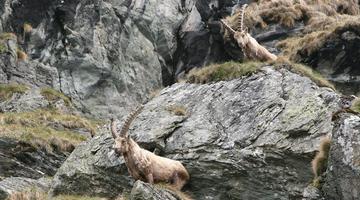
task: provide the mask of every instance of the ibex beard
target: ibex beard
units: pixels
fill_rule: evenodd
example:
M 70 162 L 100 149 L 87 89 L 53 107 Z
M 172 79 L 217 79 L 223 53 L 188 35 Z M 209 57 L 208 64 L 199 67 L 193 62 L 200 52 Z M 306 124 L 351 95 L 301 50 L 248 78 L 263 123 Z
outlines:
M 140 180 L 151 184 L 158 183 L 168 183 L 177 190 L 181 190 L 184 185 L 186 184 L 190 177 L 187 171 L 181 162 L 158 156 L 151 152 L 147 150 L 140 147 L 127 133 L 131 123 L 134 119 L 140 112 L 142 110 L 142 106 L 136 110 L 136 111 L 129 115 L 123 126 L 119 135 L 117 134 L 115 121 L 112 119 L 111 126 L 111 131 L 115 141 L 113 148 L 115 149 L 115 152 L 123 156 L 126 165 L 128 169 L 129 174 L 136 180 Z

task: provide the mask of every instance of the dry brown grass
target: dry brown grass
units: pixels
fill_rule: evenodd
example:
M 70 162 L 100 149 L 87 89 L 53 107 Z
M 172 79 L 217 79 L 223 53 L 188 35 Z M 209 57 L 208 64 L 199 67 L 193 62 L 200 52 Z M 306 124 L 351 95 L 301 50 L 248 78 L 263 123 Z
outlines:
M 360 113 L 360 98 L 356 98 L 358 99 L 355 99 L 353 103 L 352 102 L 351 110 L 355 111 L 356 112 Z
M 9 99 L 16 93 L 20 93 L 20 94 L 24 93 L 29 89 L 25 85 L 13 83 L 9 84 L 0 84 L 0 101 L 4 101 Z
M 45 192 L 33 189 L 31 190 L 25 191 L 12 193 L 6 200 L 46 200 L 47 198 L 47 194 Z
M 0 36 L 0 40 L 9 40 L 10 39 L 17 40 L 17 36 L 13 33 L 1 33 Z
M 259 0 L 254 3 L 251 3 L 246 10 L 245 15 L 244 22 L 247 27 L 254 27 L 265 28 L 269 24 L 279 24 L 285 27 L 293 27 L 298 22 L 304 22 L 307 26 L 317 21 L 322 18 L 330 17 L 334 17 L 341 14 L 352 15 L 358 15 L 360 12 L 358 4 L 358 0 L 304 0 Z M 237 13 L 226 18 L 229 23 L 233 28 L 238 30 L 239 26 L 239 13 Z M 327 23 L 328 20 L 322 20 L 322 23 Z
M 167 110 L 175 115 L 180 116 L 186 116 L 187 112 L 185 107 L 184 106 L 176 105 L 171 105 L 173 106 L 169 106 L 167 109 Z
M 275 66 L 275 68 L 285 68 L 295 73 L 309 78 L 320 87 L 327 87 L 333 89 L 335 92 L 335 86 L 332 84 L 319 73 L 312 69 L 312 68 L 305 65 L 292 62 L 286 57 L 282 56 L 280 56 L 277 61 L 270 63 L 271 64 Z
M 25 52 L 18 48 L 16 52 L 17 53 L 17 57 L 19 61 L 26 61 L 28 58 L 28 56 Z
M 93 120 L 86 119 L 80 116 L 62 113 L 56 110 L 35 110 L 37 111 L 18 113 L 6 113 L 0 114 L 0 136 L 11 138 L 30 144 L 36 148 L 44 149 L 50 152 L 54 150 L 62 152 L 71 152 L 75 146 L 87 138 L 74 130 L 79 129 L 83 129 L 90 132 L 95 132 L 96 126 L 101 123 Z
M 70 106 L 71 105 L 71 101 L 70 98 L 65 95 L 64 94 L 53 89 L 48 87 L 44 88 L 42 88 L 40 94 L 45 97 L 49 102 L 55 102 L 53 101 L 63 100 L 66 106 Z
M 20 192 L 17 192 L 10 195 L 6 200 L 45 200 L 49 199 L 48 197 L 48 196 L 45 192 L 34 189 L 32 189 L 32 190 Z M 84 196 L 76 195 L 58 195 L 60 196 L 51 197 L 50 199 L 53 200 L 107 200 L 107 198 L 95 197 Z
M 23 29 L 24 33 L 28 33 L 32 32 L 32 28 L 33 29 L 31 25 L 32 24 L 26 23 L 23 24 Z

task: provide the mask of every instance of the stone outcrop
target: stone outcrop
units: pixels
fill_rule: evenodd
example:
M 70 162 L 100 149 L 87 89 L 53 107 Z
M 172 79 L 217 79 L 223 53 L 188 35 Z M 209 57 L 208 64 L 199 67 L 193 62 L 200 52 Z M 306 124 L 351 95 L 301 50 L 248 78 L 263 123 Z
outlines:
M 323 190 L 327 199 L 332 200 L 337 200 L 356 199 L 360 198 L 360 117 L 349 114 L 342 114 L 340 118 L 337 122 L 332 135 L 332 140 L 326 176 Z
M 328 88 L 320 88 L 307 78 L 282 69 L 278 71 L 266 66 L 257 74 L 232 81 L 201 85 L 180 83 L 165 89 L 155 98 L 146 105 L 143 111 L 131 126 L 130 135 L 144 147 L 161 155 L 183 162 L 190 173 L 191 179 L 185 189 L 196 199 L 260 199 L 265 198 L 274 199 L 301 198 L 304 189 L 312 179 L 310 163 L 321 137 L 332 130 L 331 113 L 338 108 L 339 96 Z M 118 158 L 112 148 L 113 142 L 110 132 L 106 132 L 83 144 L 74 151 L 56 174 L 52 188 L 53 194 L 69 193 L 100 194 L 104 196 L 115 196 L 132 185 L 133 179 L 129 177 L 122 158 Z M 177 115 L 172 112 L 175 106 L 185 110 L 185 115 Z

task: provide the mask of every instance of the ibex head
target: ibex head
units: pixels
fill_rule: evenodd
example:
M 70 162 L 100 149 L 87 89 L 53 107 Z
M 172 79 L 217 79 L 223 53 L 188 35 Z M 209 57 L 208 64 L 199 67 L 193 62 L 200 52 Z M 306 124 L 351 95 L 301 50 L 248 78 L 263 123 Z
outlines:
M 140 106 L 128 116 L 118 136 L 117 131 L 115 120 L 113 118 L 111 121 L 111 132 L 114 139 L 115 139 L 115 143 L 113 147 L 114 148 L 116 153 L 121 154 L 123 154 L 129 151 L 129 145 L 130 137 L 127 133 L 132 121 L 134 120 L 136 116 L 140 113 L 143 108 L 143 105 Z
M 222 23 L 225 27 L 234 37 L 235 38 L 241 43 L 239 44 L 243 46 L 247 43 L 246 42 L 244 38 L 247 38 L 245 37 L 248 33 L 246 28 L 244 28 L 244 18 L 245 10 L 247 6 L 247 4 L 244 4 L 241 8 L 239 12 L 241 13 L 238 15 L 240 19 L 238 20 L 240 30 L 235 30 L 230 26 L 229 25 L 226 21 L 222 19 L 221 21 Z

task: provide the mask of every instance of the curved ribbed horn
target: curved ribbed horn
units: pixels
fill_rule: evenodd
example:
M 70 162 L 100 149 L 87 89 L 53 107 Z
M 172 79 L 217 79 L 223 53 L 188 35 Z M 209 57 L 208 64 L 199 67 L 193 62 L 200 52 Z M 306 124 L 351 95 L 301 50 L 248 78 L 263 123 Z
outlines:
M 124 124 L 121 129 L 120 133 L 120 137 L 127 137 L 127 133 L 130 126 L 132 122 L 136 117 L 142 110 L 144 106 L 142 105 L 138 107 L 137 106 L 136 110 L 133 111 L 127 118 Z
M 111 132 L 114 139 L 118 138 L 117 137 L 117 133 L 115 120 L 113 117 L 111 120 Z
M 235 34 L 236 31 L 227 24 L 225 20 L 222 19 L 220 20 L 227 30 L 231 32 L 231 34 Z
M 246 9 L 248 5 L 246 4 L 245 4 L 241 7 L 240 14 L 240 21 L 239 19 L 240 23 L 240 27 L 239 25 L 240 29 L 240 32 L 243 32 L 244 30 L 244 22 L 243 24 L 244 20 L 245 10 Z

